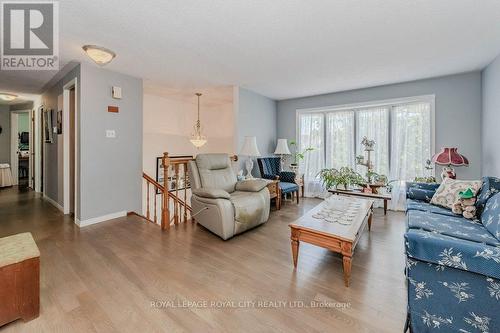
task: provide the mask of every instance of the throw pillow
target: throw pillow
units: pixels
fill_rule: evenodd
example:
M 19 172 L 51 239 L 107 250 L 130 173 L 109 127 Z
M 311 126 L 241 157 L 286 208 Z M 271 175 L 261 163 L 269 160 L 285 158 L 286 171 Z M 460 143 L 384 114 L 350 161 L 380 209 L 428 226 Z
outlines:
M 478 216 L 480 216 L 486 204 L 490 197 L 491 197 L 500 191 L 500 179 L 495 177 L 482 177 L 482 186 L 477 196 L 476 208 Z
M 482 183 L 480 180 L 475 181 L 461 180 L 456 180 L 449 178 L 445 178 L 437 190 L 432 198 L 431 203 L 432 204 L 450 209 L 452 209 L 454 204 L 457 200 L 460 192 L 465 191 L 470 187 L 474 193 L 474 197 L 478 192 Z
M 500 240 L 500 193 L 497 193 L 490 198 L 487 202 L 481 216 L 481 222 L 485 227 L 496 239 Z

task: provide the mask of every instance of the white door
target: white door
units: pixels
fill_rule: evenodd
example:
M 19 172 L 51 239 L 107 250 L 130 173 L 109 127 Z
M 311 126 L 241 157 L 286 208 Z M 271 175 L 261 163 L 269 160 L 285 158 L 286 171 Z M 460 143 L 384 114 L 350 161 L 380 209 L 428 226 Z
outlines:
M 18 139 L 18 113 L 11 112 L 11 169 L 13 181 L 13 185 L 18 185 L 18 156 L 19 152 Z

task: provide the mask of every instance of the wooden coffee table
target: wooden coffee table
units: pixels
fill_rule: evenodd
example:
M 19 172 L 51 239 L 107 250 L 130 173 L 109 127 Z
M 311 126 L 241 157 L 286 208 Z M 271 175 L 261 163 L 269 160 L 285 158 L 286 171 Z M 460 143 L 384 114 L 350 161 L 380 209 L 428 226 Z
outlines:
M 350 225 L 341 224 L 337 222 L 327 222 L 326 220 L 312 217 L 320 212 L 327 204 L 326 200 L 318 205 L 296 221 L 289 225 L 291 229 L 291 243 L 294 267 L 297 268 L 299 245 L 301 241 L 322 247 L 335 252 L 342 254 L 343 258 L 344 284 L 348 288 L 351 271 L 351 263 L 354 249 L 361 235 L 367 224 L 369 229 L 371 229 L 373 206 L 374 201 L 370 200 L 351 197 L 335 197 L 335 200 L 342 200 L 347 204 L 350 202 L 357 202 L 360 204 L 357 213 Z
M 330 189 L 329 192 L 333 194 L 351 196 L 356 196 L 363 197 L 369 199 L 382 199 L 384 202 L 384 215 L 388 214 L 387 213 L 387 206 L 388 200 L 391 200 L 391 194 L 383 193 L 365 193 L 361 191 L 357 190 L 346 190 L 334 189 Z

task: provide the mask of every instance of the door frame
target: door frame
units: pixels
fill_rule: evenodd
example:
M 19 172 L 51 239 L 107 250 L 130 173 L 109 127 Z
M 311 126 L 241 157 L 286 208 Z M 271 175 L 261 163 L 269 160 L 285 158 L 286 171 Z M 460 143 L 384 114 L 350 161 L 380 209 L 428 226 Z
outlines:
M 10 128 L 11 132 L 10 145 L 11 152 L 10 153 L 10 162 L 13 181 L 13 185 L 19 185 L 18 161 L 19 155 L 18 156 L 19 149 L 18 144 L 18 124 L 19 126 L 18 118 L 19 114 L 29 113 L 28 114 L 30 124 L 29 131 L 29 136 L 30 140 L 29 147 L 29 160 L 28 164 L 29 168 L 29 182 L 28 186 L 32 187 L 33 184 L 31 176 L 33 171 L 31 167 L 31 163 L 33 158 L 32 154 L 34 150 L 32 137 L 33 135 L 32 130 L 31 119 L 33 115 L 33 112 L 30 108 L 25 110 L 18 110 L 10 112 Z
M 70 154 L 69 139 L 70 119 L 69 115 L 70 109 L 70 90 L 75 89 L 74 108 L 75 115 L 74 116 L 75 123 L 74 127 L 75 143 L 74 151 L 75 155 L 74 168 L 74 211 L 75 221 L 79 215 L 78 197 L 79 183 L 78 173 L 79 165 L 78 137 L 79 119 L 77 85 L 78 85 L 77 78 L 74 78 L 63 86 L 63 116 L 62 114 L 63 122 L 63 214 L 70 214 Z

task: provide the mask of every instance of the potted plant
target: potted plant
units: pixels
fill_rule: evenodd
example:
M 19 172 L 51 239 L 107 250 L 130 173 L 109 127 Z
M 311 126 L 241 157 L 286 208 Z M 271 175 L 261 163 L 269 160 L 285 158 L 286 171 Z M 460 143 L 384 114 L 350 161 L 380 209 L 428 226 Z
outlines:
M 319 176 L 324 186 L 327 190 L 333 187 L 346 190 L 352 185 L 356 185 L 360 186 L 366 183 L 365 179 L 358 173 L 351 168 L 347 167 L 343 167 L 338 170 L 333 168 L 331 169 L 324 169 L 319 172 Z
M 295 173 L 298 169 L 298 164 L 300 160 L 304 159 L 306 153 L 314 150 L 314 148 L 313 147 L 309 147 L 307 148 L 303 151 L 298 151 L 298 146 L 296 141 L 292 140 L 291 142 L 290 140 L 290 146 L 292 146 L 292 151 L 293 151 L 292 155 L 293 159 L 292 163 L 290 165 L 290 169 L 294 171 Z

